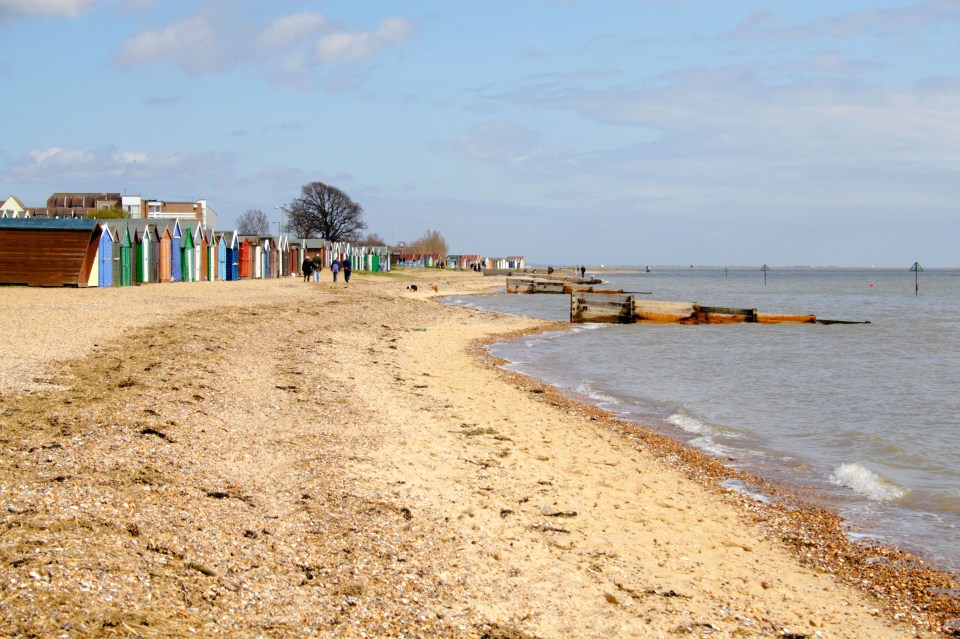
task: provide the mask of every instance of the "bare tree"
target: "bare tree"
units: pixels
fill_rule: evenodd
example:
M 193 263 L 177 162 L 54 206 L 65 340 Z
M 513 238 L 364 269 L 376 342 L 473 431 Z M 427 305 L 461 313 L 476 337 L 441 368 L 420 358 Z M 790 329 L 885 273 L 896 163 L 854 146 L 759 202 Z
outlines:
M 319 182 L 313 182 L 303 185 L 300 197 L 292 201 L 289 207 L 289 227 L 301 237 L 308 238 L 317 236 L 330 241 L 356 241 L 359 237 L 359 232 L 368 227 L 362 218 L 363 209 L 345 193 L 336 187 Z
M 270 225 L 269 220 L 265 213 L 259 209 L 249 209 L 237 218 L 237 230 L 240 235 L 253 235 L 262 236 L 270 234 Z
M 411 243 L 409 247 L 408 252 L 420 254 L 438 255 L 444 258 L 448 253 L 448 247 L 446 242 L 442 235 L 437 231 L 433 231 L 428 229 L 423 236 Z
M 385 241 L 379 234 L 375 233 L 368 233 L 364 239 L 362 240 L 362 244 L 369 246 L 385 246 L 387 245 Z

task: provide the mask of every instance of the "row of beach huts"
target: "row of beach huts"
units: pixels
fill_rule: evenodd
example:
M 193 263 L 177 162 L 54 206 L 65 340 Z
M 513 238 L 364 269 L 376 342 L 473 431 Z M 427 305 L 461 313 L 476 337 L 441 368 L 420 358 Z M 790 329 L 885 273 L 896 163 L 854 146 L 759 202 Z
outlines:
M 155 283 L 276 278 L 298 274 L 303 259 L 318 256 L 327 267 L 334 259 L 349 260 L 355 271 L 386 271 L 390 269 L 389 248 L 380 246 L 358 246 L 350 243 L 319 240 L 292 240 L 284 236 L 262 236 L 240 235 L 236 231 L 220 232 L 204 229 L 200 223 L 173 219 L 106 219 L 0 219 L 0 284 L 43 286 L 110 287 Z
M 489 259 L 477 255 L 447 256 L 395 253 L 387 246 L 370 246 L 316 239 L 292 239 L 284 235 L 270 236 L 242 235 L 234 231 L 220 232 L 204 229 L 200 222 L 174 219 L 79 219 L 34 217 L 30 218 L 0 219 L 0 284 L 36 286 L 111 287 L 155 283 L 273 278 L 298 275 L 304 259 L 318 257 L 326 269 L 334 259 L 348 260 L 353 271 L 383 272 L 391 270 L 391 262 L 408 266 L 456 268 L 515 268 L 523 263 L 523 258 Z

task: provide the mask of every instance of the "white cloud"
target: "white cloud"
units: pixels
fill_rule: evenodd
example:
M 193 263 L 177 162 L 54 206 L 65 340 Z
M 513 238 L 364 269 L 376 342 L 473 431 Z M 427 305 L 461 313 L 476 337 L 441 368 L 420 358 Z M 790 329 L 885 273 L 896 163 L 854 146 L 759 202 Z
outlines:
M 325 25 L 326 21 L 323 15 L 315 12 L 303 12 L 282 17 L 276 20 L 263 29 L 257 38 L 257 46 L 262 49 L 275 48 L 287 48 L 317 35 Z
M 786 17 L 767 12 L 757 12 L 747 17 L 734 29 L 722 37 L 739 40 L 763 40 L 804 39 L 823 36 L 845 39 L 856 37 L 866 32 L 891 33 L 903 33 L 919 30 L 949 22 L 960 22 L 960 4 L 955 0 L 928 0 L 891 9 L 862 11 L 822 18 L 799 24 L 787 24 Z
M 415 32 L 415 23 L 396 17 L 382 21 L 373 31 L 341 31 L 327 34 L 321 38 L 314 48 L 316 60 L 322 63 L 347 62 L 357 62 L 370 58 L 383 48 L 398 44 L 410 38 Z
M 394 17 L 382 21 L 372 30 L 337 30 L 330 26 L 325 16 L 317 12 L 303 12 L 284 16 L 268 24 L 257 32 L 230 11 L 227 5 L 216 3 L 201 7 L 195 15 L 160 28 L 143 30 L 125 41 L 116 59 L 122 66 L 132 66 L 169 61 L 191 76 L 222 72 L 246 63 L 261 68 L 272 83 L 298 89 L 314 87 L 316 83 L 309 83 L 309 73 L 324 64 L 361 62 L 374 56 L 385 48 L 399 44 L 410 38 L 416 31 L 414 22 Z
M 858 83 L 840 75 L 846 68 L 841 60 L 830 58 L 818 62 L 840 78 L 805 77 L 810 69 L 803 67 L 799 76 L 786 78 L 763 68 L 741 67 L 690 70 L 662 77 L 655 86 L 642 87 L 626 85 L 538 84 L 495 97 L 542 113 L 549 122 L 563 114 L 595 123 L 597 142 L 571 141 L 552 133 L 536 146 L 537 154 L 522 155 L 511 152 L 510 136 L 489 128 L 472 131 L 456 147 L 461 154 L 500 169 L 504 178 L 549 201 L 587 204 L 599 194 L 616 210 L 666 214 L 751 216 L 781 220 L 802 219 L 825 224 L 839 215 L 856 221 L 894 219 L 905 211 L 923 211 L 927 218 L 945 220 L 954 215 L 960 188 L 951 170 L 960 160 L 954 141 L 960 138 L 960 86 L 949 78 L 904 89 Z
M 472 128 L 455 143 L 446 147 L 473 161 L 502 165 L 521 165 L 543 153 L 540 135 L 517 124 L 508 122 L 489 122 Z
M 151 153 L 142 151 L 120 150 L 110 147 L 95 149 L 63 147 L 51 147 L 30 151 L 18 161 L 9 166 L 5 178 L 11 182 L 32 183 L 49 183 L 54 189 L 83 188 L 117 188 L 134 184 L 153 187 L 168 192 L 177 192 L 185 189 L 200 188 L 230 180 L 232 160 L 228 154 L 209 152 Z
M 96 4 L 100 0 L 0 0 L 0 17 L 4 14 L 11 14 L 23 16 L 61 17 L 76 17 Z
M 161 30 L 149 30 L 143 31 L 127 39 L 124 44 L 118 57 L 119 62 L 125 66 L 131 66 L 162 61 L 169 58 L 189 74 L 198 75 L 222 70 L 230 66 L 234 60 L 230 53 L 231 47 L 226 45 L 208 19 L 203 16 L 194 16 L 183 21 L 169 25 Z

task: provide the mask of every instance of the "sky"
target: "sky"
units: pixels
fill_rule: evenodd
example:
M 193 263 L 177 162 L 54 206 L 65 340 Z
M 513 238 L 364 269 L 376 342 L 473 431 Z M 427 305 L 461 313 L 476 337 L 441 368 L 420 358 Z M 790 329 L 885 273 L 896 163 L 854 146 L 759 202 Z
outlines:
M 118 192 L 163 200 L 207 200 L 225 230 L 247 209 L 262 209 L 275 225 L 305 183 L 318 180 L 338 187 L 363 207 L 367 228 L 390 243 L 415 240 L 429 230 L 441 232 L 453 254 L 524 255 L 531 264 L 790 266 L 960 267 L 960 0 L 355 0 L 0 0 L 0 85 L 3 89 L 0 200 L 15 194 L 26 206 L 42 206 L 53 192 Z

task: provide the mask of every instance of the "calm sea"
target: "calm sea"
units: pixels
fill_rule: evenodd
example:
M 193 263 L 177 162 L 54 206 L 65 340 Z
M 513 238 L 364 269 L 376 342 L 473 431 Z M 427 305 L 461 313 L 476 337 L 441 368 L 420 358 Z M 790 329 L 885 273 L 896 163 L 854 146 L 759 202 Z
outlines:
M 706 305 L 754 308 L 767 312 L 811 313 L 822 319 L 867 321 L 871 324 L 835 325 L 580 325 L 569 331 L 532 336 L 495 345 L 491 352 L 510 361 L 509 368 L 543 380 L 628 418 L 651 426 L 721 458 L 731 465 L 780 482 L 803 486 L 850 522 L 850 535 L 870 538 L 909 550 L 947 570 L 960 571 L 960 337 L 960 270 L 928 270 L 919 274 L 919 295 L 915 294 L 915 274 L 907 270 L 794 268 L 770 270 L 765 280 L 760 269 L 654 268 L 650 273 L 600 274 L 612 288 L 651 293 L 650 299 L 699 302 Z M 569 295 L 500 295 L 448 298 L 454 304 L 554 320 L 569 319 Z

